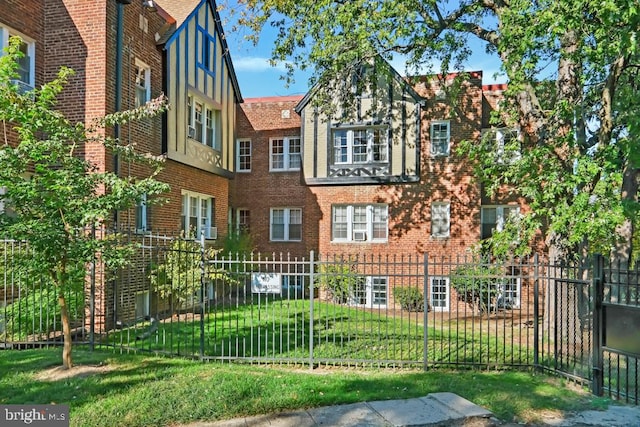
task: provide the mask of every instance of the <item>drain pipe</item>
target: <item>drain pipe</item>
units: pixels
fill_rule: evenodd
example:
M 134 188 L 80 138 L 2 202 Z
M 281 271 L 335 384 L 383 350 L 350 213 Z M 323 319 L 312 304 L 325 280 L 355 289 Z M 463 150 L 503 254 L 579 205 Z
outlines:
M 122 74 L 123 62 L 124 14 L 124 6 L 131 3 L 131 0 L 116 0 L 117 4 L 116 29 L 116 35 L 115 82 L 115 103 L 114 112 L 118 112 L 121 111 L 122 98 Z M 113 154 L 113 164 L 114 172 L 118 177 L 120 173 L 120 165 L 118 152 Z M 114 138 L 119 141 L 120 135 L 120 124 L 117 122 L 114 126 Z M 113 218 L 114 222 L 114 228 L 117 228 L 119 219 L 119 212 L 115 209 Z

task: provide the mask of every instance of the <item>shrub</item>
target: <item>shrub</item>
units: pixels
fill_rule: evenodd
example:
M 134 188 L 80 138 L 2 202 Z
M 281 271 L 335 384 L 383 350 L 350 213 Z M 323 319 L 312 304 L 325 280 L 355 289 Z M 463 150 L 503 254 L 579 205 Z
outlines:
M 477 311 L 480 314 L 488 313 L 491 309 L 495 308 L 495 301 L 503 282 L 503 272 L 498 266 L 483 264 L 465 264 L 455 269 L 451 274 L 451 285 L 456 291 L 458 300 L 463 301 L 469 305 L 473 311 Z
M 396 287 L 393 291 L 395 301 L 399 303 L 402 309 L 407 311 L 414 312 L 424 312 L 424 300 L 422 292 L 418 288 L 412 287 Z
M 356 263 L 350 259 L 346 260 L 341 260 L 333 262 L 321 263 L 316 281 L 319 288 L 328 292 L 333 301 L 340 304 L 344 304 L 348 302 L 357 295 L 361 294 L 363 289 L 366 285 L 366 278 L 357 273 Z

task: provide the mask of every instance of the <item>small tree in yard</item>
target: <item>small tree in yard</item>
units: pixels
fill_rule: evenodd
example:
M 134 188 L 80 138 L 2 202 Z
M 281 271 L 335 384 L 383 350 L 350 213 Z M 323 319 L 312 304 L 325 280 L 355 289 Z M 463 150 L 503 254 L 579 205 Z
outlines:
M 5 190 L 0 199 L 5 208 L 0 214 L 0 226 L 3 234 L 14 239 L 27 241 L 30 247 L 29 256 L 16 259 L 16 267 L 29 274 L 47 276 L 49 285 L 56 291 L 60 308 L 64 341 L 62 363 L 65 368 L 72 367 L 71 335 L 67 296 L 70 289 L 83 289 L 86 267 L 99 252 L 102 261 L 110 269 L 126 264 L 127 255 L 132 248 L 116 238 L 93 238 L 89 229 L 103 226 L 114 211 L 130 209 L 146 195 L 150 197 L 166 191 L 168 186 L 153 179 L 160 169 L 160 159 L 136 154 L 131 146 L 120 145 L 119 141 L 104 136 L 104 128 L 136 119 L 153 116 L 166 107 L 165 97 L 161 97 L 138 109 L 109 115 L 90 125 L 70 123 L 56 108 L 56 98 L 72 73 L 69 68 L 62 68 L 55 79 L 25 94 L 11 81 L 17 77 L 17 62 L 21 55 L 19 51 L 20 39 L 12 38 L 4 56 L 0 57 L 0 120 L 4 142 L 0 149 L 0 187 Z M 99 171 L 96 166 L 81 156 L 84 144 L 101 144 L 125 160 L 144 163 L 153 169 L 151 176 L 143 179 L 118 176 L 114 173 Z M 18 143 L 9 145 L 9 135 L 14 132 Z

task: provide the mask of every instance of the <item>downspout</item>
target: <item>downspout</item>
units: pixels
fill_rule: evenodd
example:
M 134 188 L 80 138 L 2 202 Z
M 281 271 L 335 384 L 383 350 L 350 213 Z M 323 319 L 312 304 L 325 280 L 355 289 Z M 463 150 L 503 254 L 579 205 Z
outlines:
M 130 4 L 132 0 L 116 0 L 117 4 L 116 31 L 116 36 L 115 83 L 115 111 L 116 113 L 121 110 L 122 98 L 122 74 L 123 52 L 124 15 L 124 8 L 125 4 Z M 118 153 L 116 151 L 113 155 L 113 166 L 115 175 L 119 177 L 120 169 L 120 165 Z M 120 137 L 120 124 L 115 122 L 114 129 L 114 139 L 117 141 Z M 115 209 L 113 218 L 114 222 L 114 227 L 117 228 L 119 219 L 119 212 Z

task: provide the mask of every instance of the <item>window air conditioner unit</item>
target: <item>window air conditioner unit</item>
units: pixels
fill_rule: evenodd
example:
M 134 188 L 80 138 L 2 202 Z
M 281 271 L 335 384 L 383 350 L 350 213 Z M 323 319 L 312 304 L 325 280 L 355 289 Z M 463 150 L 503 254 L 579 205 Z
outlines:
M 354 241 L 365 241 L 366 239 L 366 232 L 364 231 L 354 231 L 353 235 Z
M 209 227 L 208 232 L 208 239 L 213 239 L 213 240 L 217 239 L 218 232 L 217 227 Z
M 195 138 L 196 134 L 196 128 L 192 126 L 189 126 L 188 129 L 188 138 L 192 138 L 191 139 Z
M 24 94 L 29 92 L 33 90 L 34 88 L 33 86 L 29 85 L 29 84 L 17 79 L 10 80 L 13 85 L 17 85 L 18 87 L 18 91 L 20 94 Z

